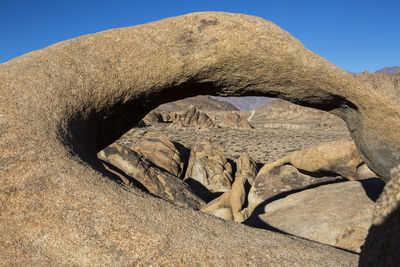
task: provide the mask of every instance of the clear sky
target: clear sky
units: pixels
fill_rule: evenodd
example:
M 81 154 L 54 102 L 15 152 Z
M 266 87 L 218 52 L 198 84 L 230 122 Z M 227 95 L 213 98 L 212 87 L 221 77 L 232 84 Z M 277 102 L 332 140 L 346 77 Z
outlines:
M 366 0 L 362 1 L 340 0 L 262 0 L 258 1 L 252 0 L 209 1 L 208 0 L 163 1 L 82 0 L 0 0 L 0 63 L 7 61 L 12 58 L 50 45 L 54 43 L 86 34 L 98 32 L 112 28 L 130 26 L 197 11 L 223 11 L 255 15 L 270 20 L 295 36 L 309 49 L 345 70 L 360 72 L 364 70 L 375 71 L 383 67 L 400 65 L 400 0 Z

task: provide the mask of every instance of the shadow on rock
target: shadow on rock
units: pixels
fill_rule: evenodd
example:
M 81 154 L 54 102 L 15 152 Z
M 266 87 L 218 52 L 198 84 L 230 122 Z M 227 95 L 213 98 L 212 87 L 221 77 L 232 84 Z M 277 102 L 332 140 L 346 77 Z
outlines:
M 212 192 L 209 190 L 202 184 L 196 180 L 191 178 L 187 178 L 189 179 L 185 179 L 185 181 L 189 186 L 190 188 L 199 198 L 208 203 L 209 202 L 223 194 L 225 192 Z
M 275 196 L 264 201 L 256 207 L 252 213 L 252 214 L 242 223 L 251 227 L 269 230 L 279 232 L 283 232 L 271 226 L 260 219 L 259 215 L 264 213 L 265 206 L 269 205 L 268 204 L 280 199 L 284 198 L 292 194 L 304 191 L 309 189 L 316 188 L 323 185 L 333 184 L 348 181 L 347 179 L 336 179 L 338 180 L 328 181 L 310 185 L 304 188 L 291 190 L 289 191 L 283 192 Z

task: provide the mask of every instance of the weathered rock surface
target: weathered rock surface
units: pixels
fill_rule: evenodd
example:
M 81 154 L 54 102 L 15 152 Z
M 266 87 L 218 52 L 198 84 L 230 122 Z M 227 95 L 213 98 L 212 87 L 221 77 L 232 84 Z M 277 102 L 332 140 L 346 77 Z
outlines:
M 245 212 L 249 217 L 260 204 L 273 201 L 276 197 L 280 197 L 308 187 L 332 182 L 342 180 L 340 176 L 324 175 L 312 176 L 306 173 L 300 171 L 292 165 L 281 165 L 275 167 L 268 172 L 261 173 L 261 169 L 249 191 L 248 198 L 248 206 Z
M 247 129 L 247 130 L 255 128 L 245 119 L 243 118 L 238 114 L 236 113 L 230 113 L 225 119 L 221 121 L 219 125 L 222 127 L 232 128 L 237 129 Z
M 356 77 L 362 82 L 369 85 L 376 90 L 384 94 L 392 97 L 394 101 L 397 101 L 397 103 L 400 103 L 400 72 L 394 74 L 390 74 L 378 72 L 374 73 L 368 73 L 364 72 L 356 75 Z
M 163 118 L 161 114 L 157 112 L 153 111 L 152 111 L 146 115 L 142 120 L 142 121 L 144 124 L 145 125 L 154 125 L 154 124 L 163 122 Z
M 371 194 L 377 197 L 381 192 L 383 188 L 383 182 L 376 178 L 360 181 L 352 181 L 325 185 L 295 193 L 266 205 L 263 213 L 258 215 L 258 219 L 269 227 L 272 227 L 284 232 L 334 246 L 339 247 L 357 252 L 360 252 L 360 247 L 364 242 L 370 226 L 372 222 L 372 215 L 375 202 L 367 195 Z M 366 192 L 367 190 L 376 192 Z M 248 221 L 247 225 L 252 225 Z M 258 227 L 260 227 L 260 222 L 258 222 Z
M 269 172 L 275 167 L 289 164 L 299 169 L 307 172 L 322 173 L 326 172 L 341 176 L 348 179 L 353 180 L 359 179 L 357 172 L 357 168 L 364 162 L 359 155 L 356 147 L 354 143 L 351 139 L 342 139 L 309 147 L 291 154 L 275 162 L 267 164 L 261 169 L 259 174 L 262 175 Z
M 375 90 L 308 50 L 296 39 L 273 23 L 260 18 L 238 14 L 211 12 L 192 14 L 128 28 L 115 29 L 62 42 L 0 64 L 0 152 L 0 234 L 1 262 L 5 265 L 178 265 L 199 265 L 205 262 L 211 265 L 265 265 L 292 266 L 296 265 L 319 266 L 350 266 L 356 264 L 358 256 L 323 245 L 266 231 L 258 231 L 173 205 L 132 188 L 127 188 L 109 179 L 109 172 L 104 169 L 95 154 L 111 144 L 159 104 L 198 94 L 277 96 L 296 103 L 328 111 L 344 119 L 368 166 L 386 181 L 390 181 L 390 169 L 398 164 L 400 156 L 400 106 L 393 98 Z M 393 241 L 390 227 L 382 230 L 379 239 Z M 399 193 L 398 187 L 389 187 L 386 192 L 395 195 Z M 387 261 L 398 259 L 393 254 Z M 378 250 L 373 255 L 385 252 Z
M 376 177 L 363 163 L 352 140 L 350 139 L 343 139 L 335 141 L 321 144 L 309 147 L 291 154 L 277 161 L 270 163 L 264 165 L 259 172 L 254 183 L 249 192 L 247 214 L 251 214 L 258 205 L 275 197 L 282 193 L 300 189 L 313 185 L 331 182 L 344 178 L 352 180 Z
M 130 149 L 140 153 L 149 160 L 155 165 L 164 170 L 177 177 L 183 178 L 184 172 L 184 162 L 179 151 L 168 137 L 165 135 L 154 132 L 148 132 L 140 139 L 138 143 L 134 144 Z
M 208 117 L 206 113 L 197 110 L 197 108 L 193 105 L 191 105 L 186 111 L 180 114 L 177 114 L 175 120 L 171 126 L 169 127 L 192 127 L 196 129 L 204 129 L 213 128 L 217 127 L 213 121 Z
M 223 154 L 218 148 L 218 144 L 207 138 L 192 147 L 189 159 L 187 170 L 185 176 L 186 181 L 194 180 L 200 183 L 210 191 L 213 192 L 224 192 L 230 190 L 233 182 L 232 173 L 232 167 Z
M 373 223 L 369 230 L 368 236 L 364 246 L 361 252 L 359 266 L 363 267 L 372 266 L 377 266 L 381 267 L 388 266 L 398 266 L 400 262 L 400 179 L 400 165 L 391 170 L 392 179 L 388 182 L 378 200 L 373 213 Z
M 196 209 L 200 209 L 205 203 L 190 190 L 189 186 L 177 177 L 156 168 L 141 155 L 125 147 L 116 144 L 112 144 L 98 153 L 98 157 L 102 160 L 108 162 L 122 171 L 140 183 L 151 193 L 163 199 L 171 201 L 180 206 Z
M 234 183 L 232 185 L 232 189 L 224 193 L 219 197 L 213 200 L 203 207 L 200 211 L 217 216 L 226 220 L 233 220 L 237 222 L 242 222 L 247 218 L 247 214 L 243 214 L 244 205 L 247 197 L 247 191 L 245 187 L 246 181 L 250 185 L 252 184 L 256 176 L 257 172 L 257 163 L 252 159 L 248 153 L 243 153 L 237 161 L 237 170 Z
M 257 174 L 258 170 L 257 163 L 248 153 L 244 152 L 240 156 L 236 161 L 236 168 L 237 170 L 235 176 L 246 176 L 246 178 L 250 185 L 252 185 L 253 184 Z

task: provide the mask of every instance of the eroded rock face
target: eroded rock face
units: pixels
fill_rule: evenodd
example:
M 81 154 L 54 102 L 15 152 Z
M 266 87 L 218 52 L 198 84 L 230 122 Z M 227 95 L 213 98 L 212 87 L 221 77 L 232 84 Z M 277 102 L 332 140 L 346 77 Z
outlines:
M 210 214 L 217 216 L 226 220 L 233 220 L 237 222 L 242 222 L 248 217 L 244 210 L 244 206 L 247 196 L 245 185 L 246 181 L 251 185 L 256 177 L 257 171 L 257 163 L 252 159 L 248 153 L 243 153 L 237 161 L 237 171 L 235 176 L 235 180 L 232 186 L 232 189 L 224 193 L 219 197 L 213 200 L 206 205 L 202 207 L 201 211 Z
M 116 167 L 140 183 L 151 193 L 163 199 L 171 201 L 180 206 L 185 207 L 189 207 L 195 209 L 200 209 L 205 203 L 190 190 L 189 186 L 177 177 L 156 168 L 140 154 L 121 145 L 113 144 L 98 153 L 98 157 Z
M 251 185 L 253 184 L 256 176 L 258 172 L 257 162 L 251 157 L 249 153 L 243 152 L 240 156 L 236 161 L 237 170 L 235 176 L 235 177 L 238 176 L 243 175 L 241 176 L 246 176 L 249 183 Z
M 143 124 L 147 126 L 148 125 L 152 125 L 163 122 L 163 118 L 161 114 L 157 112 L 153 111 L 152 111 L 146 115 L 142 120 Z
M 148 132 L 141 138 L 139 142 L 130 147 L 133 150 L 140 153 L 149 160 L 155 165 L 159 167 L 173 175 L 177 177 L 183 178 L 184 164 L 181 156 L 179 151 L 167 136 L 165 135 L 154 132 Z
M 386 181 L 390 180 L 390 169 L 398 164 L 400 156 L 399 105 L 393 98 L 366 85 L 307 49 L 291 35 L 274 24 L 261 18 L 237 14 L 211 12 L 191 14 L 138 26 L 112 30 L 68 40 L 14 59 L 0 65 L 0 139 L 1 157 L 0 212 L 1 260 L 5 265 L 128 265 L 134 263 L 140 265 L 199 265 L 207 261 L 210 265 L 235 264 L 292 266 L 297 265 L 320 266 L 322 261 L 327 266 L 351 266 L 357 264 L 357 255 L 297 238 L 253 229 L 221 220 L 167 203 L 133 188 L 126 188 L 111 181 L 95 154 L 111 144 L 159 104 L 198 94 L 278 96 L 296 103 L 326 110 L 344 119 L 368 166 Z M 393 241 L 389 227 L 379 238 Z M 388 187 L 388 194 L 398 194 L 397 187 Z M 397 260 L 393 253 L 388 260 Z
M 309 147 L 291 154 L 277 161 L 266 164 L 261 168 L 249 193 L 248 200 L 249 203 L 247 213 L 251 214 L 258 205 L 282 193 L 300 189 L 313 185 L 331 182 L 344 178 L 352 180 L 376 177 L 363 163 L 352 140 L 350 139 L 343 139 L 331 142 Z
M 253 129 L 253 127 L 246 119 L 242 118 L 239 114 L 235 113 L 231 113 L 219 124 L 222 128 L 223 127 L 238 129 L 245 129 L 250 130 L 248 129 Z
M 196 129 L 202 129 L 215 128 L 216 126 L 212 120 L 208 117 L 206 113 L 197 110 L 196 106 L 192 105 L 190 105 L 187 111 L 186 111 L 181 114 L 177 114 L 175 120 L 171 126 L 172 127 L 192 127 Z
M 371 266 L 397 266 L 400 262 L 400 246 L 399 242 L 400 238 L 400 176 L 400 165 L 392 169 L 391 173 L 392 177 L 391 181 L 386 185 L 383 192 L 380 196 L 375 207 L 373 214 L 373 224 L 369 230 L 369 234 L 360 255 L 360 266 L 364 267 Z
M 337 183 L 328 185 L 325 185 L 295 193 L 266 205 L 263 213 L 258 215 L 258 219 L 264 223 L 281 231 L 291 234 L 334 246 L 358 252 L 368 233 L 368 230 L 372 222 L 372 216 L 375 202 L 367 194 L 371 194 L 378 196 L 383 188 L 383 183 L 378 179 L 375 178 L 367 180 Z
M 341 180 L 341 177 L 325 175 L 326 176 L 313 176 L 299 171 L 298 169 L 291 165 L 281 165 L 275 167 L 268 172 L 261 173 L 261 169 L 254 182 L 248 194 L 248 206 L 246 209 L 246 213 L 249 217 L 259 205 L 263 203 L 272 201 L 275 197 L 285 195 L 300 189 L 304 189 L 311 186 L 321 184 L 328 183 Z
M 232 167 L 223 154 L 218 148 L 216 141 L 206 138 L 201 142 L 194 145 L 191 150 L 188 166 L 185 176 L 186 181 L 192 179 L 200 183 L 210 191 L 213 192 L 224 192 L 230 190 L 233 182 L 232 175 Z
M 358 167 L 364 162 L 359 155 L 356 147 L 354 143 L 351 139 L 342 139 L 313 146 L 304 149 L 293 153 L 275 162 L 267 164 L 260 170 L 260 175 L 267 173 L 275 167 L 284 165 L 285 164 L 289 164 L 304 171 L 309 172 L 321 173 L 326 172 L 339 175 L 350 180 L 355 180 L 359 179 L 357 172 Z

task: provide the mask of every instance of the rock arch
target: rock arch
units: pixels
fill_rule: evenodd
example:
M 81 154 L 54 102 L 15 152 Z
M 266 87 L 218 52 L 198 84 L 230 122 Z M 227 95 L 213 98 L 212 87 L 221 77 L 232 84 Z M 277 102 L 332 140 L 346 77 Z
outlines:
M 0 258 L 4 263 L 16 258 L 18 263 L 75 263 L 80 265 L 91 263 L 194 263 L 198 262 L 271 263 L 286 265 L 297 263 L 317 266 L 321 262 L 334 265 L 351 265 L 358 257 L 342 251 L 296 238 L 258 231 L 179 208 L 145 195 L 137 190 L 123 187 L 106 178 L 95 156 L 96 152 L 114 141 L 158 104 L 200 94 L 227 95 L 259 95 L 279 97 L 295 103 L 328 111 L 344 119 L 357 145 L 369 167 L 388 182 L 390 169 L 398 163 L 400 156 L 400 136 L 397 131 L 400 127 L 400 104 L 393 99 L 362 84 L 348 74 L 305 48 L 298 40 L 269 21 L 247 15 L 213 12 L 191 14 L 137 26 L 112 30 L 68 40 L 14 59 L 0 65 L 0 128 L 1 222 L 0 227 L 2 252 Z

